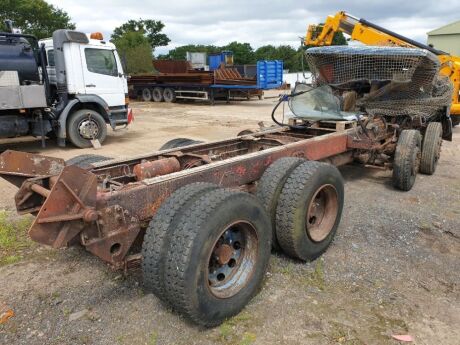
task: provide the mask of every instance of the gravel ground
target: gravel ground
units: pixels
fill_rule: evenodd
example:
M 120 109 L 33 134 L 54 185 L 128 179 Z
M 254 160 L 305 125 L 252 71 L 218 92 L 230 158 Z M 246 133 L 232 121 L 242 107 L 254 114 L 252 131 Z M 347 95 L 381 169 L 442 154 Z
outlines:
M 16 316 L 0 327 L 0 344 L 264 344 L 399 344 L 390 337 L 394 334 L 411 334 L 414 338 L 413 344 L 438 345 L 458 345 L 460 337 L 460 273 L 460 128 L 456 128 L 453 142 L 444 142 L 441 161 L 434 176 L 419 175 L 414 188 L 409 193 L 393 190 L 390 172 L 364 169 L 353 165 L 340 168 L 345 180 L 346 199 L 341 223 L 334 243 L 320 259 L 309 263 L 293 261 L 280 254 L 273 254 L 263 288 L 241 314 L 214 329 L 203 329 L 190 324 L 162 304 L 157 298 L 143 290 L 141 272 L 134 270 L 125 275 L 111 270 L 102 262 L 80 248 L 54 250 L 38 247 L 19 263 L 0 267 L 0 297 L 14 309 Z M 263 120 L 269 123 L 269 114 L 275 99 L 211 106 L 195 104 L 158 104 L 134 103 L 136 122 L 128 131 L 111 133 L 105 145 L 96 153 L 116 157 L 154 150 L 167 140 L 181 135 L 207 141 L 234 135 L 241 129 L 257 127 L 257 122 Z M 10 147 L 67 158 L 93 150 L 60 149 L 50 145 L 44 150 L 35 141 L 16 143 Z M 1 181 L 0 208 L 11 210 L 14 189 Z

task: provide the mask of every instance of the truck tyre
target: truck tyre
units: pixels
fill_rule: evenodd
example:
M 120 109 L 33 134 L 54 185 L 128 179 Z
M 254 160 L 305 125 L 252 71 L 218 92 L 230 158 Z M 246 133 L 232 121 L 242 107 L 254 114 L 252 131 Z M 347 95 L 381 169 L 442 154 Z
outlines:
M 280 194 L 276 212 L 276 233 L 280 246 L 287 255 L 302 260 L 314 260 L 324 252 L 332 242 L 340 222 L 344 200 L 344 186 L 342 176 L 336 167 L 330 164 L 313 161 L 307 161 L 296 167 L 288 177 Z
M 255 133 L 255 131 L 250 129 L 246 129 L 241 131 L 237 134 L 237 137 L 245 135 L 247 135 Z
M 305 159 L 293 157 L 285 157 L 277 160 L 267 168 L 260 179 L 257 184 L 256 196 L 265 208 L 271 220 L 272 226 L 272 248 L 275 250 L 281 250 L 276 236 L 276 209 L 281 191 L 290 173 L 299 165 L 305 161 Z
M 441 151 L 442 139 L 442 127 L 441 123 L 437 122 L 430 122 L 427 127 L 424 135 L 422 149 L 420 165 L 420 172 L 426 174 L 431 175 L 435 172 L 436 168 L 440 155 Z
M 167 102 L 171 103 L 176 101 L 176 96 L 175 91 L 171 88 L 165 88 L 163 92 L 163 98 L 165 102 Z
M 191 145 L 203 143 L 203 141 L 199 141 L 187 138 L 177 138 L 170 140 L 161 146 L 159 150 L 165 150 L 174 148 L 183 147 Z
M 153 292 L 159 298 L 165 302 L 168 302 L 166 297 L 164 285 L 164 265 L 166 258 L 166 254 L 169 247 L 170 235 L 175 227 L 174 221 L 187 203 L 189 203 L 207 191 L 219 188 L 218 186 L 210 183 L 196 182 L 185 186 L 175 191 L 167 200 L 163 202 L 150 222 L 146 230 L 142 246 L 142 266 L 144 282 L 145 287 Z
M 142 91 L 142 100 L 146 102 L 152 101 L 152 93 L 150 89 L 148 88 L 144 88 Z
M 152 99 L 156 102 L 163 102 L 164 100 L 163 93 L 163 89 L 160 87 L 154 87 L 152 91 Z
M 111 160 L 112 158 L 100 155 L 90 154 L 82 154 L 84 155 L 79 155 L 72 158 L 66 161 L 66 166 L 72 165 L 85 169 L 92 167 L 92 163 L 100 162 L 105 161 Z
M 219 188 L 205 193 L 184 208 L 172 235 L 165 268 L 165 290 L 173 304 L 173 308 L 180 312 L 193 322 L 206 327 L 216 326 L 228 318 L 240 312 L 256 293 L 260 287 L 266 272 L 270 255 L 271 239 L 271 224 L 264 208 L 255 197 L 247 193 Z
M 452 126 L 454 127 L 459 125 L 460 123 L 460 115 L 451 115 Z
M 399 189 L 405 191 L 409 191 L 415 183 L 416 176 L 418 172 L 420 164 L 420 160 L 421 136 L 419 130 L 403 130 L 400 135 L 396 147 L 393 165 L 393 172 L 392 177 L 394 186 Z
M 92 147 L 90 139 L 98 139 L 101 144 L 102 144 L 106 137 L 107 131 L 106 123 L 103 117 L 96 111 L 88 109 L 82 109 L 73 113 L 70 117 L 67 123 L 67 135 L 71 143 L 80 148 L 85 148 Z

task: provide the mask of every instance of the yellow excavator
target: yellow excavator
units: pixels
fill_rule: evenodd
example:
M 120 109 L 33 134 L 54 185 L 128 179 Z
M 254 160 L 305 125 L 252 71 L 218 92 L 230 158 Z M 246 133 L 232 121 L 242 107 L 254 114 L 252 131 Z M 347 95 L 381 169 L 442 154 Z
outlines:
M 342 32 L 351 36 L 352 40 L 359 41 L 367 45 L 382 46 L 397 46 L 409 48 L 419 48 L 428 50 L 437 56 L 441 64 L 440 73 L 450 78 L 453 85 L 452 101 L 450 111 L 453 126 L 460 124 L 460 57 L 451 55 L 443 51 L 436 49 L 431 46 L 425 45 L 386 29 L 370 22 L 366 20 L 355 17 L 341 10 L 333 16 L 328 16 L 324 24 L 318 25 L 309 25 L 304 43 L 308 46 L 322 46 L 331 45 L 334 35 L 338 32 Z

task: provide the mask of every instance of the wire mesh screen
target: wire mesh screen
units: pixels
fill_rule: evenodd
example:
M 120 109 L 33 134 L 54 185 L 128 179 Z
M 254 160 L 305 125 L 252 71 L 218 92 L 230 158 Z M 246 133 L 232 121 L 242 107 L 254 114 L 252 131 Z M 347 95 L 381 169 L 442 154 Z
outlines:
M 363 111 L 371 115 L 383 115 L 392 116 L 403 115 L 429 117 L 434 115 L 442 108 L 449 105 L 451 101 L 452 85 L 448 78 L 439 75 L 440 63 L 436 56 L 430 52 L 422 49 L 397 47 L 351 46 L 331 46 L 307 49 L 306 55 L 313 77 L 313 83 L 315 87 L 327 85 L 331 87 L 335 95 L 340 98 L 347 107 L 346 111 Z

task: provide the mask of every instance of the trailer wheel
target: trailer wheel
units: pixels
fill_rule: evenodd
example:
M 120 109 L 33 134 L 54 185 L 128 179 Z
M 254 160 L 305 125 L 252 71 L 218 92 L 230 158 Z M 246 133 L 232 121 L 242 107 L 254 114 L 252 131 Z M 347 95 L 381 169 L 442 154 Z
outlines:
M 422 149 L 420 165 L 420 172 L 426 174 L 431 175 L 435 172 L 436 168 L 440 155 L 441 151 L 442 139 L 442 127 L 441 123 L 437 122 L 430 122 L 427 127 L 424 135 Z
M 183 147 L 196 144 L 203 143 L 203 141 L 200 141 L 187 138 L 176 138 L 166 142 L 166 143 L 161 146 L 159 150 L 163 150 L 181 147 Z
M 152 93 L 150 89 L 148 88 L 144 88 L 142 91 L 142 100 L 146 102 L 148 102 L 152 100 Z
M 67 123 L 67 134 L 69 139 L 76 147 L 83 148 L 92 147 L 91 139 L 98 139 L 101 144 L 102 144 L 106 137 L 107 133 L 107 127 L 104 118 L 96 111 L 88 109 L 82 109 L 73 113 L 70 117 Z
M 84 169 L 89 168 L 91 167 L 92 163 L 100 162 L 105 161 L 111 160 L 113 158 L 100 155 L 90 154 L 82 154 L 84 155 L 79 155 L 72 158 L 66 161 L 66 166 L 73 165 Z
M 308 161 L 295 168 L 288 177 L 280 194 L 276 212 L 276 233 L 280 246 L 289 256 L 303 260 L 314 260 L 326 250 L 335 236 L 341 217 L 344 200 L 344 189 L 343 180 L 339 171 L 334 165 L 313 161 Z
M 163 89 L 160 87 L 154 87 L 152 91 L 152 97 L 155 102 L 163 102 L 164 100 L 163 93 Z
M 399 189 L 405 191 L 409 191 L 415 183 L 416 176 L 418 172 L 420 164 L 420 158 L 421 136 L 419 130 L 403 130 L 400 135 L 396 147 L 393 165 L 393 172 L 392 177 L 394 186 Z
M 176 101 L 176 96 L 175 91 L 171 88 L 165 88 L 163 92 L 163 97 L 165 102 L 167 102 L 171 103 Z
M 240 312 L 259 289 L 264 277 L 270 256 L 271 236 L 270 221 L 263 207 L 255 197 L 247 193 L 220 189 L 207 192 L 184 208 L 172 235 L 165 268 L 165 289 L 174 308 L 196 323 L 208 327 L 218 325 L 228 318 Z
M 153 292 L 158 297 L 164 301 L 169 302 L 166 297 L 164 285 L 164 266 L 166 258 L 166 254 L 169 247 L 171 233 L 175 227 L 174 220 L 177 220 L 177 215 L 181 212 L 185 205 L 198 197 L 207 191 L 218 188 L 218 186 L 210 183 L 197 182 L 184 186 L 176 191 L 164 202 L 161 205 L 147 227 L 142 246 L 142 266 L 144 282 L 145 286 Z
M 289 175 L 294 169 L 305 161 L 305 159 L 293 157 L 285 157 L 277 160 L 267 168 L 258 182 L 257 187 L 256 195 L 267 211 L 270 217 L 272 225 L 272 248 L 276 250 L 281 249 L 276 236 L 276 209 L 281 191 Z

